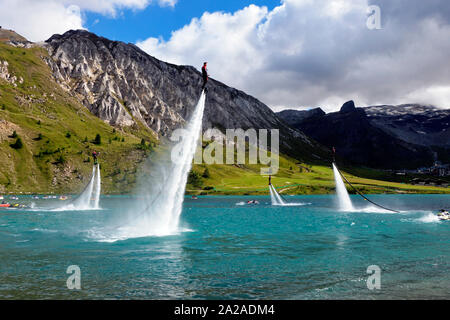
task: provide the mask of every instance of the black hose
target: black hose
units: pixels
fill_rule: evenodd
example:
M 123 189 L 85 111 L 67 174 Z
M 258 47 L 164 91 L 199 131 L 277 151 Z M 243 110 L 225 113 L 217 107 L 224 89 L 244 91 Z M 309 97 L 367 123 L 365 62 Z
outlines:
M 390 211 L 396 213 L 400 213 L 400 211 L 395 210 L 387 208 L 378 204 L 374 202 L 369 199 L 364 195 L 355 187 L 350 183 L 338 168 L 335 163 L 333 163 L 341 176 L 353 189 L 356 193 L 360 195 L 362 198 L 376 206 L 385 210 Z

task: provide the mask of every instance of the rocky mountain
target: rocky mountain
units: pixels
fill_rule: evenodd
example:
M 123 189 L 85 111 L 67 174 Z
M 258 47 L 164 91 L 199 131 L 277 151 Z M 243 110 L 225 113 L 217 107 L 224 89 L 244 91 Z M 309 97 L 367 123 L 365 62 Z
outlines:
M 317 108 L 313 109 L 304 111 L 290 110 L 285 110 L 278 113 L 279 117 L 283 119 L 286 123 L 295 128 L 300 126 L 302 122 L 308 119 L 320 118 L 326 114 L 321 108 Z
M 277 113 L 280 117 L 293 126 L 325 145 L 330 147 L 335 146 L 338 155 L 350 161 L 355 164 L 387 169 L 396 168 L 414 168 L 431 165 L 437 160 L 448 162 L 450 151 L 450 110 L 441 110 L 436 108 L 416 105 L 386 106 L 379 106 L 363 108 L 356 108 L 352 100 L 343 105 L 340 111 L 326 114 L 320 109 L 306 111 L 288 110 Z
M 427 146 L 450 147 L 450 110 L 445 110 L 430 106 L 423 106 L 415 104 L 405 105 L 394 106 L 388 105 L 368 107 L 364 109 L 368 117 L 372 123 L 392 135 L 407 142 Z
M 73 30 L 60 35 L 54 35 L 45 42 L 50 56 L 47 61 L 58 83 L 68 92 L 74 95 L 95 115 L 112 125 L 120 127 L 134 127 L 143 125 L 151 129 L 157 136 L 166 136 L 174 129 L 182 126 L 192 113 L 201 92 L 201 73 L 192 66 L 179 66 L 163 62 L 147 54 L 134 45 L 109 40 L 83 30 Z M 245 130 L 249 128 L 280 128 L 280 149 L 291 155 L 320 158 L 328 152 L 300 131 L 291 128 L 281 121 L 271 109 L 261 102 L 243 92 L 212 79 L 208 82 L 208 90 L 203 129 L 215 127 L 222 129 L 241 128 Z

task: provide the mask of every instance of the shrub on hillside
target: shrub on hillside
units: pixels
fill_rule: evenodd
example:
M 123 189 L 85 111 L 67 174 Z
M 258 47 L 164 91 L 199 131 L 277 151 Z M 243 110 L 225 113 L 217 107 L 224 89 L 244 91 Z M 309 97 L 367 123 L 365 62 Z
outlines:
M 21 139 L 19 136 L 15 142 L 15 143 L 9 145 L 12 147 L 12 148 L 17 150 L 22 148 L 23 146 L 23 144 Z
M 201 175 L 197 172 L 195 171 L 191 171 L 188 176 L 188 180 L 187 183 L 195 187 L 201 187 L 202 183 L 202 179 Z
M 208 168 L 205 168 L 204 172 L 203 173 L 202 177 L 207 179 L 210 178 L 210 174 Z
M 139 145 L 138 144 L 138 149 L 144 150 L 149 151 L 147 150 L 152 150 L 151 144 L 149 143 L 148 145 L 145 140 L 145 139 L 142 138 L 142 139 Z
M 100 134 L 97 134 L 95 137 L 94 141 L 93 142 L 94 144 L 99 145 L 101 144 L 101 138 Z
M 64 155 L 62 154 L 60 154 L 56 159 L 55 164 L 63 164 L 67 161 Z

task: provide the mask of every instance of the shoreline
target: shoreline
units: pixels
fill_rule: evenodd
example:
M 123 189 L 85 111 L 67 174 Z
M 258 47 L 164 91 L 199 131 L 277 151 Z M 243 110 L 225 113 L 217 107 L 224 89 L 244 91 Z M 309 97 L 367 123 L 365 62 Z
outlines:
M 37 200 L 54 200 L 67 201 L 65 200 L 61 200 L 58 198 L 49 198 L 47 199 L 41 198 L 47 196 L 57 197 L 61 196 L 76 197 L 80 194 L 60 193 L 46 193 L 42 194 L 38 193 L 28 194 L 23 194 L 11 193 L 5 194 L 5 193 L 0 195 L 4 197 L 4 201 L 9 200 L 10 197 L 28 198 L 37 197 L 41 197 Z M 190 198 L 193 196 L 205 198 L 208 197 L 270 197 L 270 193 L 239 194 L 223 193 L 203 194 L 187 193 L 183 196 L 186 198 Z M 420 195 L 450 195 L 450 191 L 447 193 L 422 193 L 418 192 L 402 193 L 366 193 L 375 196 L 397 196 Z M 109 193 L 107 194 L 102 194 L 100 198 L 111 198 L 118 197 L 129 198 L 144 198 L 149 195 L 127 194 Z M 283 194 L 281 195 L 291 197 L 314 196 L 325 196 L 336 195 L 332 192 L 330 193 L 320 193 L 298 194 Z M 349 195 L 353 196 L 358 194 L 349 192 Z

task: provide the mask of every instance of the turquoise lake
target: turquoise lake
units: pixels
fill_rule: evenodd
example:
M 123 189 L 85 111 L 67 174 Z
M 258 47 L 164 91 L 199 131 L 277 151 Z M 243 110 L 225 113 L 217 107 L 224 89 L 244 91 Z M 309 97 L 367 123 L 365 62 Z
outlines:
M 184 232 L 172 236 L 119 239 L 104 237 L 103 228 L 111 235 L 120 226 L 121 216 L 139 200 L 129 197 L 102 197 L 101 202 L 102 211 L 53 211 L 38 208 L 51 205 L 51 201 L 36 200 L 22 196 L 19 202 L 30 203 L 35 200 L 34 209 L 0 209 L 0 299 L 443 299 L 450 299 L 450 222 L 439 222 L 434 215 L 440 209 L 450 207 L 450 195 L 375 195 L 370 198 L 386 206 L 401 210 L 401 213 L 390 213 L 364 208 L 367 204 L 358 197 L 351 196 L 355 207 L 363 208 L 350 213 L 336 211 L 335 196 L 288 196 L 286 201 L 304 204 L 299 206 L 271 206 L 269 197 L 200 197 L 197 201 L 186 197 L 181 222 Z M 67 268 L 71 265 L 79 265 L 81 272 L 81 290 L 70 290 L 66 288 Z M 372 291 L 367 288 L 367 269 L 371 264 L 381 267 L 381 289 Z M 260 205 L 246 205 L 249 199 L 258 199 Z

